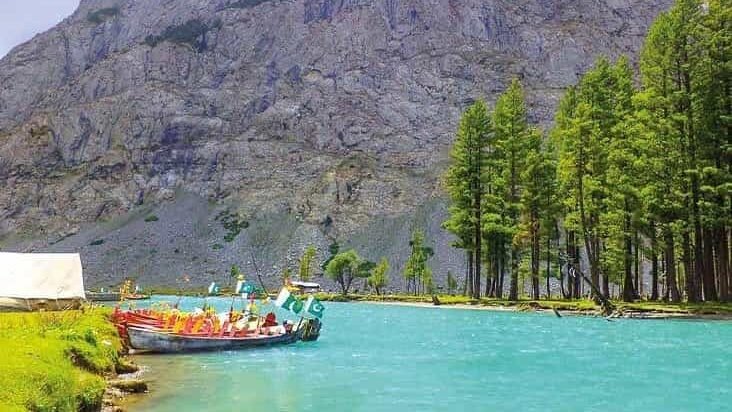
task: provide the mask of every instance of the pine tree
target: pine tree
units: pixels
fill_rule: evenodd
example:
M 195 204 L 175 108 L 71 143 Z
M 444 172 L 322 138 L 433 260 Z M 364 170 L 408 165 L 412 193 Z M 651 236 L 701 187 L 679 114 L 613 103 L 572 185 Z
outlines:
M 660 15 L 651 28 L 642 54 L 641 67 L 643 76 L 644 116 L 656 133 L 662 152 L 647 154 L 647 164 L 665 164 L 664 178 L 648 184 L 652 208 L 655 217 L 659 218 L 666 258 L 667 280 L 674 281 L 676 269 L 674 250 L 675 237 L 681 237 L 683 268 L 687 298 L 691 301 L 714 300 L 729 293 L 729 225 L 730 208 L 729 183 L 731 178 L 729 157 L 730 87 L 730 7 L 727 1 L 678 0 L 669 11 Z M 654 194 L 653 188 L 667 189 Z
M 374 267 L 368 279 L 368 285 L 375 289 L 377 295 L 381 295 L 382 289 L 386 287 L 388 283 L 388 278 L 387 273 L 389 270 L 389 263 L 386 258 L 382 258 L 378 264 Z
M 423 232 L 419 230 L 415 230 L 410 241 L 410 248 L 411 252 L 405 266 L 403 274 L 407 282 L 407 291 L 409 291 L 409 285 L 411 284 L 415 294 L 423 292 L 425 288 L 431 287 L 432 283 L 432 273 L 430 268 L 427 263 L 434 253 L 432 248 L 425 246 L 425 238 Z
M 542 136 L 538 130 L 532 130 L 528 137 L 528 144 L 529 150 L 526 157 L 526 164 L 521 174 L 521 178 L 523 189 L 521 200 L 521 213 L 522 219 L 521 232 L 522 238 L 528 240 L 530 251 L 530 266 L 532 299 L 539 299 L 540 293 L 539 280 L 540 272 L 542 229 L 545 225 L 551 225 L 550 230 L 554 225 L 553 218 L 556 204 L 555 193 L 555 185 L 556 171 L 554 161 L 550 152 L 542 148 Z M 551 232 L 545 230 L 547 236 L 551 236 Z M 547 285 L 547 294 L 550 289 Z
M 520 240 L 516 237 L 519 233 L 522 185 L 521 174 L 525 167 L 528 153 L 538 145 L 538 140 L 528 126 L 527 115 L 522 86 L 518 80 L 514 79 L 508 88 L 499 98 L 496 104 L 493 119 L 495 134 L 491 157 L 494 165 L 501 178 L 501 184 L 497 185 L 501 192 L 497 195 L 502 198 L 501 205 L 502 211 L 501 215 L 506 217 L 511 253 L 511 276 L 509 292 L 509 299 L 518 300 L 518 270 L 521 257 Z
M 450 166 L 445 176 L 445 183 L 451 199 L 449 210 L 450 216 L 443 226 L 459 238 L 457 245 L 468 252 L 468 276 L 466 280 L 470 294 L 475 298 L 480 298 L 480 284 L 482 240 L 481 226 L 483 198 L 486 180 L 487 147 L 491 132 L 491 122 L 485 102 L 479 100 L 466 110 L 461 119 L 456 138 L 450 153 Z
M 606 196 L 601 218 L 605 252 L 603 258 L 604 285 L 603 289 L 607 297 L 609 279 L 622 268 L 623 300 L 632 301 L 639 297 L 634 285 L 632 275 L 634 252 L 640 246 L 634 241 L 639 230 L 642 214 L 639 189 L 641 184 L 640 176 L 643 172 L 638 161 L 640 157 L 637 135 L 638 130 L 633 115 L 632 99 L 635 93 L 632 70 L 624 56 L 610 69 L 612 98 L 612 109 L 609 113 L 614 121 L 610 131 L 607 150 L 607 168 L 605 180 L 609 189 Z
M 313 264 L 317 251 L 313 245 L 309 245 L 304 252 L 300 260 L 299 271 L 299 277 L 301 281 L 306 281 L 310 280 L 312 272 L 312 268 Z

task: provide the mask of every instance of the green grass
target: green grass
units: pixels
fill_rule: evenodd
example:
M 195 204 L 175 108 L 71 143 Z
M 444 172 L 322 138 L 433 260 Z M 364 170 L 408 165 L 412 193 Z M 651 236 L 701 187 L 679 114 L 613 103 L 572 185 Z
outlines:
M 114 326 L 108 321 L 109 309 L 88 309 L 81 311 L 26 313 L 0 313 L 0 343 L 3 359 L 0 363 L 0 411 L 77 411 L 98 410 L 101 405 L 105 384 L 104 375 L 113 373 L 119 361 L 120 342 Z

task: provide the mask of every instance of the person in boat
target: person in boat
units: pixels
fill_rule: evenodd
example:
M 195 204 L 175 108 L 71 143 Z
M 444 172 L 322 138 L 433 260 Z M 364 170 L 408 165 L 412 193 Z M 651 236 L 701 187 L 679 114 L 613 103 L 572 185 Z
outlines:
M 268 327 L 277 326 L 276 316 L 273 312 L 269 312 L 266 316 L 264 322 L 262 326 L 264 327 Z

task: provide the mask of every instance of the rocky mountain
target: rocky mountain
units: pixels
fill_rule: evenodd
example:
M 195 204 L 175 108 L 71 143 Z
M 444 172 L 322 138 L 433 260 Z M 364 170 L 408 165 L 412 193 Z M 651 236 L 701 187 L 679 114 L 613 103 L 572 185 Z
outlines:
M 398 280 L 412 228 L 423 227 L 437 252 L 431 263 L 440 284 L 448 270 L 462 275 L 463 254 L 449 247 L 451 237 L 439 228 L 446 207 L 439 180 L 462 108 L 479 97 L 492 102 L 514 76 L 526 84 L 532 120 L 547 126 L 560 95 L 600 55 L 636 54 L 651 22 L 672 0 L 82 0 L 76 12 L 52 29 L 19 46 L 0 61 L 0 245 L 5 250 L 82 251 L 88 286 L 110 285 L 129 275 L 146 284 L 174 284 L 186 273 L 197 284 L 226 279 L 230 264 L 240 264 L 246 273 L 260 272 L 271 285 L 284 265 L 293 266 L 307 243 L 318 244 L 321 261 L 335 240 L 343 247 L 355 247 L 368 258 L 391 257 L 394 288 L 403 283 Z

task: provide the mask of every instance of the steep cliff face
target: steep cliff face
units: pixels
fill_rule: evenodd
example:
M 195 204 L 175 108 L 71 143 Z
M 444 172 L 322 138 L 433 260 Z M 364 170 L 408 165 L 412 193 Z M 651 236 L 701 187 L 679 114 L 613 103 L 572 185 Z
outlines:
M 333 240 L 360 247 L 369 258 L 403 252 L 412 226 L 424 226 L 439 252 L 432 262 L 438 276 L 462 270 L 462 256 L 448 247 L 451 238 L 438 228 L 445 211 L 439 180 L 461 109 L 478 97 L 493 101 L 512 77 L 520 77 L 526 86 L 533 120 L 547 125 L 560 94 L 601 54 L 612 56 L 637 53 L 650 22 L 672 0 L 154 0 L 83 0 L 77 11 L 57 26 L 13 50 L 0 64 L 0 238 L 7 249 L 83 250 L 91 284 L 111 283 L 124 275 L 139 276 L 150 283 L 170 282 L 186 270 L 202 283 L 234 263 L 272 275 L 312 241 L 320 246 L 322 255 Z M 398 270 L 402 256 L 392 262 Z

